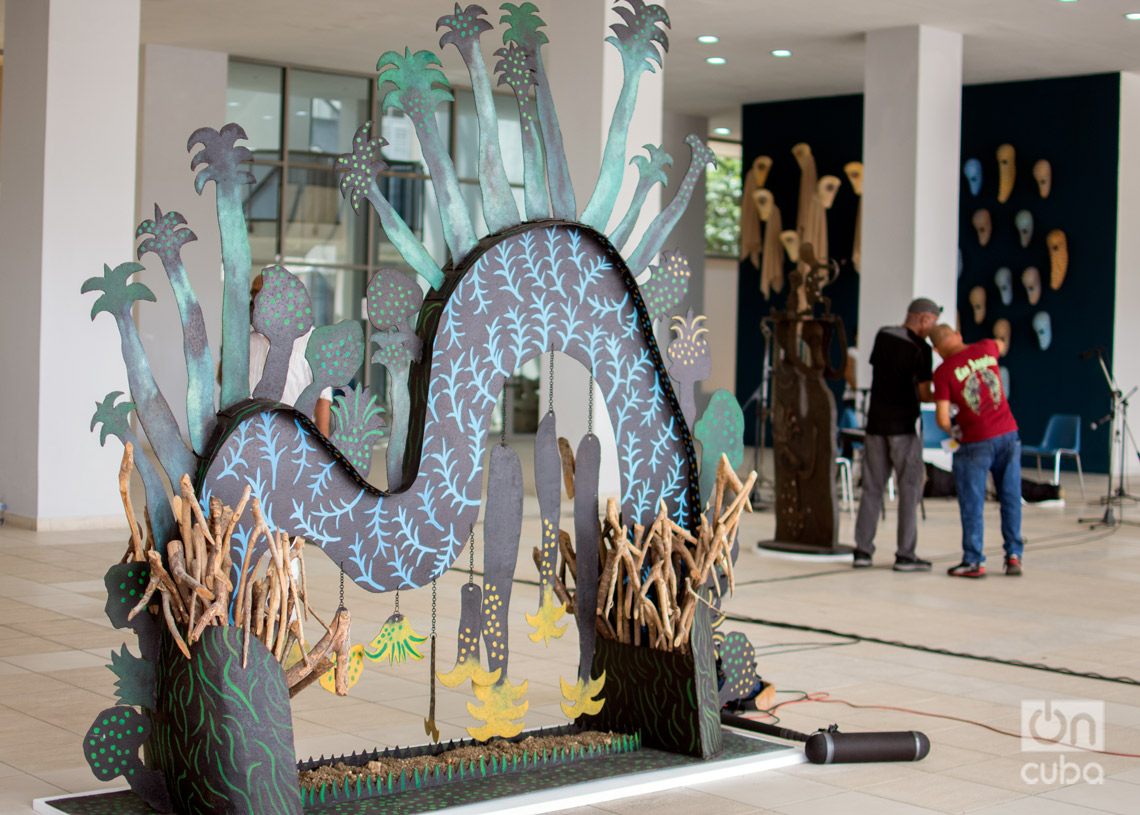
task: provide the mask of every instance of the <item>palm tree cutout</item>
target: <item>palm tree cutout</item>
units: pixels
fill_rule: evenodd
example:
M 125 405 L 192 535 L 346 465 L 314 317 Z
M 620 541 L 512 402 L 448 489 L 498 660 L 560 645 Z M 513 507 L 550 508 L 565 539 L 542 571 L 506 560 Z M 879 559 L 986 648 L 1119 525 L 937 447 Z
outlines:
M 665 168 L 673 165 L 673 158 L 659 146 L 648 144 L 643 146 L 649 157 L 638 155 L 629 161 L 639 170 L 639 180 L 626 215 L 610 236 L 611 243 L 620 250 L 627 242 L 635 226 L 647 196 L 654 184 L 667 185 L 667 179 Z
M 642 296 L 654 324 L 679 305 L 687 293 L 691 275 L 691 269 L 687 257 L 676 251 L 663 252 L 660 266 L 651 266 L 652 276 L 641 288 Z
M 358 128 L 353 138 L 353 152 L 336 157 L 334 169 L 340 176 L 340 190 L 358 215 L 361 200 L 367 200 L 377 212 L 386 235 L 405 260 L 432 288 L 439 288 L 444 281 L 442 271 L 403 219 L 382 194 L 377 181 L 378 174 L 389 167 L 382 157 L 382 148 L 388 144 L 382 137 L 370 138 L 375 122 L 367 121 Z
M 183 331 L 183 346 L 188 378 L 186 404 L 189 436 L 193 450 L 203 455 L 216 421 L 213 362 L 209 348 L 204 318 L 181 257 L 181 246 L 198 239 L 193 231 L 179 228 L 187 223 L 183 215 L 177 212 L 163 213 L 156 203 L 154 219 L 144 220 L 136 230 L 136 238 L 151 236 L 142 240 L 137 250 L 139 260 L 150 251 L 159 257 L 174 292 Z
M 480 6 L 472 4 L 463 9 L 456 2 L 454 14 L 441 16 L 437 21 L 436 28 L 446 27 L 450 29 L 440 38 L 440 49 L 450 43 L 457 47 L 470 73 L 479 128 L 479 147 L 477 169 L 482 195 L 484 221 L 492 233 L 520 223 L 519 215 L 502 160 L 499 139 L 498 117 L 486 67 L 479 46 L 480 33 L 494 28 L 483 16 L 488 12 Z
M 691 134 L 683 140 L 691 148 L 692 154 L 689 166 L 672 200 L 653 220 L 633 254 L 628 257 L 627 266 L 633 274 L 638 275 L 659 252 L 665 241 L 686 209 L 698 182 L 706 166 L 716 166 L 716 156 L 698 136 Z
M 694 389 L 697 383 L 707 378 L 711 373 L 711 358 L 709 344 L 704 336 L 709 330 L 700 324 L 706 319 L 704 315 L 695 316 L 691 307 L 685 316 L 673 316 L 672 330 L 677 333 L 668 346 L 669 374 L 678 384 L 678 395 L 686 423 L 692 428 L 695 417 Z
M 115 320 L 120 334 L 122 355 L 127 368 L 128 382 L 141 424 L 172 485 L 178 484 L 182 475 L 197 473 L 197 459 L 184 443 L 176 420 L 155 381 L 131 314 L 132 305 L 139 300 L 156 301 L 154 293 L 142 283 L 127 283 L 131 276 L 145 268 L 140 264 L 128 262 L 112 268 L 105 264 L 103 277 L 91 277 L 82 284 L 81 292 L 103 291 L 93 306 L 90 314 L 93 320 L 100 312 L 110 313 Z
M 605 40 L 616 47 L 622 59 L 623 83 L 611 122 L 597 182 L 589 202 L 581 216 L 581 221 L 601 232 L 605 231 L 618 195 L 624 173 L 627 135 L 634 113 L 638 87 L 642 73 L 656 70 L 652 64 L 662 65 L 662 54 L 657 50 L 668 52 L 668 37 L 659 26 L 670 27 L 670 21 L 665 9 L 657 5 L 648 5 L 642 0 L 623 0 L 629 4 L 629 9 L 615 4 L 614 10 L 624 22 L 610 25 L 613 35 Z
M 347 385 L 363 362 L 364 350 L 363 330 L 359 322 L 346 320 L 334 325 L 315 328 L 310 336 L 305 355 L 313 374 L 313 380 L 298 397 L 294 408 L 307 416 L 311 416 L 321 392 L 326 388 L 334 388 Z
M 198 129 L 189 137 L 187 151 L 199 143 L 204 147 L 191 160 L 191 170 L 205 164 L 195 178 L 195 190 L 200 196 L 208 180 L 215 183 L 217 208 L 224 275 L 222 332 L 222 364 L 221 405 L 222 409 L 249 397 L 249 321 L 248 298 L 250 282 L 251 255 L 240 190 L 243 185 L 255 183 L 254 175 L 239 166 L 253 159 L 247 147 L 234 145 L 237 139 L 248 139 L 243 129 L 235 123 L 228 123 L 219 131 L 206 127 Z
M 514 93 L 519 110 L 524 169 L 524 200 L 527 218 L 531 220 L 548 217 L 550 210 L 544 167 L 544 147 L 539 125 L 532 107 L 530 95 L 531 89 L 537 87 L 537 63 L 535 55 L 513 43 L 494 52 L 501 58 L 494 68 L 499 75 L 498 85 L 507 85 Z
M 411 119 L 432 179 L 440 210 L 445 240 L 455 260 L 463 259 L 475 245 L 476 238 L 447 148 L 440 136 L 435 117 L 435 109 L 440 103 L 454 101 L 447 79 L 440 70 L 433 70 L 433 66 L 440 66 L 439 58 L 433 53 L 425 50 L 413 54 L 406 48 L 403 55 L 390 50 L 380 57 L 376 68 L 380 71 L 377 81 L 379 88 L 390 82 L 396 87 L 384 97 L 382 108 L 398 108 Z
M 344 394 L 336 397 L 331 406 L 331 412 L 335 422 L 331 440 L 363 477 L 367 477 L 370 469 L 373 443 L 383 437 L 383 429 L 386 425 L 382 417 L 383 411 L 368 388 L 359 386 L 345 390 Z
M 312 306 L 307 290 L 298 278 L 282 266 L 272 265 L 262 271 L 263 287 L 254 300 L 252 314 L 252 327 L 267 338 L 270 344 L 263 369 L 262 377 L 253 390 L 253 398 L 279 401 L 284 391 L 294 342 L 313 328 Z
M 531 1 L 520 4 L 504 3 L 499 7 L 506 12 L 499 22 L 508 26 L 503 35 L 504 44 L 514 44 L 533 58 L 535 70 L 535 90 L 541 139 L 545 149 L 550 196 L 554 217 L 565 220 L 574 220 L 577 215 L 576 203 L 555 106 L 541 56 L 541 46 L 549 40 L 539 29 L 546 24 L 537 14 L 538 8 Z
M 733 394 L 723 389 L 718 389 L 713 395 L 704 413 L 694 427 L 694 437 L 702 444 L 702 453 L 700 475 L 700 489 L 702 497 L 706 502 L 714 496 L 717 467 L 723 455 L 734 471 L 743 464 L 744 455 L 743 442 L 744 418 L 740 405 Z
M 118 438 L 124 445 L 131 444 L 135 450 L 141 452 L 133 457 L 144 486 L 146 501 L 145 512 L 150 521 L 158 551 L 163 554 L 167 542 L 177 536 L 173 517 L 161 478 L 148 456 L 141 453 L 143 449 L 130 427 L 129 416 L 136 406 L 133 402 L 127 401 L 116 404 L 117 398 L 123 394 L 120 390 L 108 394 L 102 403 L 98 403 L 89 428 L 93 431 L 100 425 L 99 445 L 104 446 L 108 435 Z
M 403 462 L 409 428 L 411 406 L 408 382 L 412 364 L 419 361 L 421 354 L 421 340 L 409 329 L 409 320 L 419 314 L 424 299 L 420 288 L 398 271 L 393 269 L 380 269 L 370 282 L 365 296 L 369 321 L 377 331 L 371 339 L 378 347 L 371 361 L 385 365 L 389 375 L 391 399 L 391 424 L 387 456 L 388 491 L 400 488 L 403 481 Z

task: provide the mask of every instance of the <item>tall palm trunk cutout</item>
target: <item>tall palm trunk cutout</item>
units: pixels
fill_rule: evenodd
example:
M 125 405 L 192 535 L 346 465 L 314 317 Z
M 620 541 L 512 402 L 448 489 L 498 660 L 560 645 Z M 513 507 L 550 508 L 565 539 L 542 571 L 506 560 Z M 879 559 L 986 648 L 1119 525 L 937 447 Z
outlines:
M 524 167 L 524 200 L 527 219 L 532 220 L 547 217 L 551 211 L 546 182 L 543 137 L 531 104 L 530 90 L 537 86 L 537 61 L 535 56 L 513 43 L 509 46 L 496 50 L 495 55 L 501 57 L 494 70 L 500 74 L 498 84 L 507 84 L 514 92 L 519 111 Z
M 665 168 L 673 165 L 673 158 L 660 147 L 648 144 L 644 146 L 649 157 L 638 155 L 629 161 L 639 170 L 639 180 L 627 213 L 619 224 L 610 235 L 611 242 L 620 249 L 624 248 L 632 233 L 649 192 L 655 184 L 667 185 L 667 179 Z
M 670 26 L 669 18 L 662 6 L 648 5 L 642 0 L 627 0 L 629 9 L 616 4 L 614 10 L 624 22 L 610 25 L 614 35 L 605 40 L 616 47 L 621 57 L 623 70 L 623 82 L 610 125 L 596 186 L 580 220 L 600 231 L 605 231 L 618 196 L 625 171 L 627 135 L 633 118 L 641 75 L 646 71 L 656 71 L 652 63 L 662 64 L 661 54 L 657 49 L 658 43 L 664 52 L 668 52 L 668 37 L 658 25 Z
M 565 220 L 574 220 L 577 215 L 576 201 L 555 106 L 541 56 L 541 46 L 549 41 L 546 34 L 538 30 L 546 24 L 537 14 L 538 8 L 531 2 L 525 2 L 520 5 L 505 2 L 500 8 L 506 12 L 499 22 L 509 25 L 502 36 L 504 44 L 513 43 L 533 58 L 535 75 L 535 93 L 541 139 L 546 155 L 546 172 L 549 183 L 550 197 L 554 217 Z
M 479 146 L 477 172 L 482 193 L 483 214 L 487 227 L 493 234 L 519 222 L 519 213 L 506 174 L 500 148 L 497 112 L 485 64 L 479 46 L 480 33 L 494 28 L 484 17 L 486 10 L 474 4 L 461 11 L 457 2 L 454 13 L 439 18 L 435 28 L 447 27 L 451 29 L 440 38 L 440 49 L 449 43 L 457 46 L 471 77 L 479 130 Z
M 234 145 L 236 140 L 247 138 L 243 128 L 231 122 L 218 131 L 207 127 L 195 131 L 190 137 L 187 147 L 188 152 L 200 143 L 203 147 L 191 160 L 191 169 L 206 165 L 195 177 L 195 190 L 200 196 L 208 180 L 215 182 L 217 214 L 220 232 L 224 278 L 223 305 L 221 405 L 223 409 L 249 397 L 249 302 L 251 254 L 241 197 L 241 186 L 255 183 L 254 175 L 239 166 L 253 159 L 248 147 Z
M 154 220 L 144 220 L 136 231 L 136 237 L 152 235 L 140 243 L 136 254 L 140 260 L 145 253 L 152 252 L 159 257 L 172 287 L 179 312 L 183 333 L 183 346 L 188 378 L 186 403 L 188 430 L 193 450 L 202 456 L 216 421 L 213 361 L 209 348 L 204 318 L 196 296 L 190 284 L 181 256 L 181 246 L 198 238 L 191 230 L 177 228 L 187 222 L 177 211 L 164 214 L 156 203 Z

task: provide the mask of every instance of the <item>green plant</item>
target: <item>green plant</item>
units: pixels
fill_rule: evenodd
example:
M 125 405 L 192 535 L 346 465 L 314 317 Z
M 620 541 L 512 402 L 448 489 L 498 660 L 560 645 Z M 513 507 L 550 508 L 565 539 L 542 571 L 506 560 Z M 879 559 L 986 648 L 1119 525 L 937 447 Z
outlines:
M 708 170 L 706 176 L 706 203 L 705 244 L 706 254 L 737 256 L 739 247 L 742 189 L 742 159 L 738 157 L 718 156 L 717 166 Z

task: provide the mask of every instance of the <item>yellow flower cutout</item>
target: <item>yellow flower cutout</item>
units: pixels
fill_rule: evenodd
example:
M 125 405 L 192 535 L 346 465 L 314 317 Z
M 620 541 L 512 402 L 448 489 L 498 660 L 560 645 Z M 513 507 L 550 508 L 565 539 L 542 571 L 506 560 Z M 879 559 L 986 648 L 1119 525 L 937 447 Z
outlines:
M 521 719 L 529 709 L 529 701 L 524 700 L 516 706 L 515 701 L 525 696 L 529 682 L 525 680 L 518 686 L 514 686 L 506 679 L 493 685 L 473 684 L 473 690 L 481 705 L 468 702 L 467 707 L 470 714 L 474 719 L 484 722 L 483 727 L 468 727 L 467 731 L 475 740 L 486 741 L 494 737 L 509 738 L 520 734 L 525 724 Z
M 567 701 L 561 703 L 562 710 L 568 718 L 575 719 L 582 715 L 597 715 L 601 710 L 605 700 L 596 698 L 603 688 L 605 683 L 605 671 L 599 677 L 583 682 L 580 678 L 576 685 L 570 685 L 560 677 L 560 682 L 563 695 Z
M 396 612 L 387 619 L 380 632 L 368 646 L 364 648 L 364 654 L 370 661 L 379 662 L 386 654 L 390 664 L 404 663 L 409 657 L 418 661 L 424 657 L 416 649 L 417 645 L 426 641 L 426 637 L 418 636 L 407 619 L 403 614 Z
M 526 614 L 527 622 L 536 628 L 534 632 L 528 635 L 532 642 L 544 641 L 548 647 L 551 638 L 560 638 L 566 630 L 566 624 L 559 627 L 556 623 L 566 614 L 566 607 L 564 603 L 554 606 L 553 601 L 553 590 L 548 586 L 544 586 L 540 606 L 536 615 Z
M 349 654 L 347 682 L 347 688 L 351 688 L 358 682 L 363 671 L 364 645 L 357 644 L 351 647 Z M 329 692 L 335 693 L 335 670 L 336 656 L 334 652 L 330 655 L 334 666 L 321 676 L 319 680 L 321 686 Z

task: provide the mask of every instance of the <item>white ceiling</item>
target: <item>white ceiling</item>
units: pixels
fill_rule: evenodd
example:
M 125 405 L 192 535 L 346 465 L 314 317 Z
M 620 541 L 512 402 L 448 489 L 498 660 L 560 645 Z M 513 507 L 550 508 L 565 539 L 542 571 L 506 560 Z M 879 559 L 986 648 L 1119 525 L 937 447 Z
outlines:
M 1123 13 L 1140 10 L 1140 0 L 736 0 L 666 0 L 671 19 L 670 52 L 665 61 L 665 105 L 672 112 L 716 116 L 750 102 L 857 92 L 862 88 L 864 32 L 878 28 L 922 24 L 958 31 L 965 35 L 964 82 L 971 83 L 1140 69 L 1140 23 L 1126 20 Z M 232 54 L 361 73 L 373 73 L 380 52 L 405 46 L 438 50 L 434 21 L 453 7 L 447 0 L 142 0 L 142 41 L 224 51 Z M 462 85 L 466 76 L 453 48 L 443 54 L 448 75 Z M 698 43 L 695 36 L 706 33 L 720 35 L 721 42 L 712 46 Z M 782 60 L 769 55 L 772 48 L 791 48 L 794 56 Z M 726 57 L 727 65 L 711 67 L 703 59 L 713 55 Z M 499 2 L 483 3 L 495 22 Z M 576 2 L 580 0 L 539 0 L 539 4 Z M 549 30 L 553 48 L 558 46 L 557 31 Z

